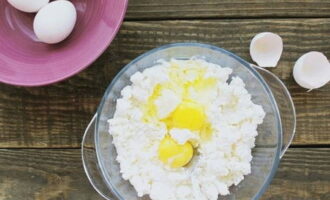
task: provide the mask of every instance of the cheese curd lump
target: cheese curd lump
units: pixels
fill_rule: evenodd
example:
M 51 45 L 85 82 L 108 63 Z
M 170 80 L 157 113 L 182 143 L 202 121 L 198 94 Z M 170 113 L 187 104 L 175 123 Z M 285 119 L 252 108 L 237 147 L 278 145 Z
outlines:
M 152 200 L 217 200 L 219 195 L 229 195 L 229 187 L 240 183 L 251 170 L 251 150 L 255 145 L 255 138 L 257 134 L 257 126 L 262 123 L 265 113 L 262 107 L 253 103 L 243 81 L 238 77 L 232 77 L 228 79 L 233 70 L 196 58 L 187 60 L 178 60 L 160 61 L 152 67 L 136 73 L 130 77 L 132 84 L 124 88 L 121 92 L 122 97 L 117 100 L 116 109 L 113 119 L 109 119 L 109 130 L 118 155 L 116 159 L 120 164 L 120 169 L 123 179 L 128 180 L 134 187 L 139 197 L 149 195 Z

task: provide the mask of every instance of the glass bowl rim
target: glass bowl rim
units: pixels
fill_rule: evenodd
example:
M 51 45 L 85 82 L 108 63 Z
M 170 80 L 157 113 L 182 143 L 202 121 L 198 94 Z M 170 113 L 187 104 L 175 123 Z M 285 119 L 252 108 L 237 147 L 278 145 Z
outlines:
M 99 144 L 99 134 L 98 134 L 100 118 L 100 114 L 103 109 L 106 99 L 113 87 L 117 81 L 128 68 L 132 67 L 136 63 L 142 59 L 158 51 L 174 47 L 198 47 L 205 48 L 220 52 L 229 56 L 241 63 L 245 67 L 258 79 L 266 91 L 270 98 L 272 105 L 275 109 L 275 116 L 277 123 L 278 140 L 277 142 L 276 153 L 273 159 L 273 164 L 271 169 L 264 181 L 264 182 L 258 191 L 251 200 L 257 200 L 261 197 L 268 187 L 274 176 L 279 164 L 280 160 L 280 155 L 282 144 L 282 126 L 279 109 L 275 99 L 271 90 L 266 82 L 263 78 L 251 65 L 251 64 L 235 54 L 222 48 L 212 45 L 203 43 L 187 42 L 182 43 L 174 43 L 166 44 L 156 48 L 150 50 L 140 55 L 134 59 L 122 68 L 112 80 L 105 92 L 97 109 L 97 112 L 95 126 L 95 132 L 94 137 L 97 161 L 100 166 L 100 170 L 103 177 L 110 188 L 112 193 L 120 200 L 126 200 L 117 191 L 115 187 L 111 182 L 111 178 L 104 172 L 105 167 L 101 156 Z

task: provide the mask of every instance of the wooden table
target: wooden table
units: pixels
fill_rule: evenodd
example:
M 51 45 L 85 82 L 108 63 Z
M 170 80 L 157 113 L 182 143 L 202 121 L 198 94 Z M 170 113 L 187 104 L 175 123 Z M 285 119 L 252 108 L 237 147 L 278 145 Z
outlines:
M 88 69 L 65 81 L 54 85 L 36 88 L 24 88 L 0 84 L 0 200 L 58 200 L 62 199 L 79 200 L 102 200 L 91 187 L 83 171 L 80 156 L 80 145 L 84 129 L 93 115 L 107 85 L 123 66 L 141 53 L 166 43 L 195 41 L 213 44 L 229 50 L 251 62 L 248 50 L 250 40 L 257 32 L 270 31 L 280 34 L 284 41 L 284 52 L 278 67 L 271 70 L 283 80 L 292 94 L 297 109 L 297 131 L 292 145 L 282 160 L 276 176 L 262 199 L 285 200 L 330 200 L 330 84 L 320 89 L 308 93 L 297 85 L 292 78 L 292 68 L 297 58 L 304 53 L 313 50 L 321 51 L 330 58 L 330 0 L 176 0 L 130 0 L 127 16 L 119 33 L 106 52 Z

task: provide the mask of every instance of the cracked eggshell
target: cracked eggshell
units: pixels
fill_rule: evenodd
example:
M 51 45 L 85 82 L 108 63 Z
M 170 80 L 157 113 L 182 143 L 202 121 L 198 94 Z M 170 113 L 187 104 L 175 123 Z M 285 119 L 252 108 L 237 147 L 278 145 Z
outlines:
M 329 82 L 330 80 L 330 64 L 327 58 L 323 53 L 315 51 L 312 51 L 305 54 L 299 58 L 296 62 L 294 66 L 293 72 L 293 76 L 295 80 L 300 86 L 310 90 L 319 88 L 323 86 Z
M 283 49 L 283 43 L 282 38 L 278 35 L 274 33 L 268 32 L 258 33 L 251 41 L 250 46 L 250 54 L 252 58 L 253 61 L 257 63 L 260 67 L 275 67 L 277 64 L 281 56 Z
M 43 7 L 49 3 L 49 0 L 7 0 L 9 4 L 10 4 L 17 9 L 24 12 L 31 13 L 37 12 Z

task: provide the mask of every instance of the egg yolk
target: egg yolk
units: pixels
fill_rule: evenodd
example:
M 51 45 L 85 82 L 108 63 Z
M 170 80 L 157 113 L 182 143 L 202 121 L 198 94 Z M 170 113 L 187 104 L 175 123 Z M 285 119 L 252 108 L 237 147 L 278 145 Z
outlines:
M 177 143 L 177 142 L 170 137 L 169 136 L 165 136 L 165 137 L 161 142 L 159 146 L 158 153 L 159 159 L 164 163 L 169 166 L 173 168 L 177 168 L 182 167 L 189 163 L 189 162 L 192 158 L 193 154 L 193 149 L 192 145 L 188 142 L 182 145 Z
M 205 70 L 194 66 L 188 69 L 181 68 L 179 65 L 172 64 L 169 76 L 171 81 L 156 85 L 153 92 L 149 98 L 146 105 L 143 119 L 147 122 L 159 121 L 164 122 L 169 130 L 173 128 L 186 129 L 197 132 L 202 140 L 211 139 L 212 131 L 211 125 L 207 122 L 207 118 L 202 105 L 194 100 L 194 95 L 200 95 L 202 96 L 207 95 L 210 90 L 213 90 L 216 85 L 217 81 L 215 78 L 205 78 Z M 183 167 L 192 160 L 193 152 L 193 147 L 191 142 L 186 142 L 184 145 L 178 144 L 168 133 L 162 140 L 159 146 L 158 153 L 159 159 L 166 165 L 175 168 Z M 181 97 L 182 101 L 165 119 L 157 119 L 157 107 L 154 102 L 161 96 L 163 90 L 165 89 L 173 91 Z M 181 78 L 183 77 L 189 77 L 187 78 Z
M 170 117 L 171 121 L 171 126 L 173 127 L 186 129 L 195 130 L 200 130 L 206 122 L 206 118 L 204 112 L 203 107 L 195 103 L 191 102 L 184 102 L 179 105 L 171 115 Z

